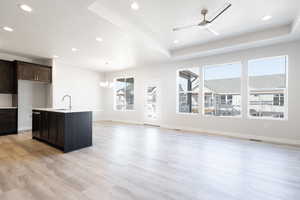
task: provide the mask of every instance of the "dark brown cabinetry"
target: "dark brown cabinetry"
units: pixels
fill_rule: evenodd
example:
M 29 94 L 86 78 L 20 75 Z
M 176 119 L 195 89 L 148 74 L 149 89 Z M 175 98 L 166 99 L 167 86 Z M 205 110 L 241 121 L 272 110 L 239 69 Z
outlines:
M 70 152 L 82 148 L 87 147 L 92 145 L 92 112 L 78 112 L 74 113 L 70 112 L 69 113 L 41 111 L 37 110 L 33 110 L 33 115 L 32 128 L 33 138 L 47 143 L 65 152 Z
M 62 120 L 64 119 L 57 114 L 58 113 L 51 112 L 37 111 L 33 111 L 32 132 L 34 138 L 42 140 L 46 142 L 48 142 L 54 145 L 62 142 L 56 140 L 60 137 L 58 137 L 58 133 L 61 128 L 62 127 L 57 127 L 62 124 L 57 122 L 62 119 Z
M 32 117 L 33 121 L 32 122 L 32 136 L 36 138 L 41 138 L 41 113 L 39 112 L 33 112 Z
M 13 62 L 8 61 L 0 60 L 0 93 L 11 94 L 16 94 L 17 92 L 17 81 L 16 72 L 16 68 Z
M 46 83 L 52 83 L 52 67 L 19 61 L 8 61 L 0 60 L 0 93 L 7 94 L 12 94 L 12 100 L 11 105 L 14 107 L 18 107 L 18 80 L 23 80 L 36 81 Z M 13 133 L 17 133 L 18 128 L 17 127 L 17 109 L 0 109 L 0 135 Z M 39 131 L 34 132 L 37 138 L 42 137 L 46 140 L 50 140 L 48 128 L 45 126 L 48 124 L 43 124 L 40 116 L 35 118 L 37 121 L 33 122 L 35 130 L 41 130 L 41 132 Z M 47 120 L 48 115 L 46 114 L 42 116 Z M 43 127 L 45 129 L 40 129 Z
M 47 83 L 51 83 L 52 81 L 52 72 L 51 67 L 47 66 L 29 63 L 18 61 L 16 61 L 17 70 L 17 74 L 18 80 L 26 80 L 43 82 Z
M 17 109 L 0 109 L 0 135 L 9 134 L 16 134 L 17 132 Z

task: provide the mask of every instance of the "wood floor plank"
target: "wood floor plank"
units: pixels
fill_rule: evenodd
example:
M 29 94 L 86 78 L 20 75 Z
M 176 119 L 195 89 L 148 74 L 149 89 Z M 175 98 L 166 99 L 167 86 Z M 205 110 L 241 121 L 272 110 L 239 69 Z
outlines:
M 31 131 L 21 134 L 0 137 L 0 199 L 45 200 L 57 199 L 68 200 L 153 200 L 214 200 L 218 199 L 227 200 L 298 200 L 300 195 L 300 148 L 270 144 L 261 143 L 209 135 L 163 129 L 156 127 L 152 127 L 104 122 L 94 124 L 93 129 L 94 142 L 92 147 L 65 154 L 43 143 L 31 139 Z

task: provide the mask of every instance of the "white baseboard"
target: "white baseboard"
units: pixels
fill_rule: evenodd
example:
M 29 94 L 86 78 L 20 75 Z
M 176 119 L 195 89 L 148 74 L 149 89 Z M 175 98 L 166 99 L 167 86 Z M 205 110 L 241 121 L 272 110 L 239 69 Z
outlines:
M 18 127 L 18 132 L 20 132 L 29 131 L 33 129 L 30 127 Z
M 144 123 L 135 121 L 125 120 L 98 120 L 98 122 L 109 122 L 122 123 L 127 124 L 140 125 L 144 125 Z
M 269 143 L 282 144 L 300 146 L 300 140 L 295 140 L 282 138 L 278 138 L 262 136 L 253 135 L 245 134 L 241 133 L 227 132 L 212 130 L 206 130 L 197 128 L 183 127 L 176 126 L 164 124 L 160 125 L 161 128 L 170 129 L 180 130 L 185 131 L 189 131 L 204 134 L 211 134 L 221 136 L 230 137 L 239 139 L 254 140 L 258 140 Z M 114 122 L 131 124 L 140 125 L 144 125 L 144 123 L 135 121 L 117 120 L 104 120 L 107 121 Z
M 197 132 L 205 134 L 210 134 L 222 136 L 231 137 L 239 139 L 255 140 L 259 140 L 265 142 L 271 143 L 282 144 L 293 145 L 300 146 L 300 140 L 295 140 L 282 138 L 278 138 L 262 136 L 253 135 L 245 134 L 241 133 L 227 132 L 212 130 L 207 130 L 196 128 L 183 127 L 179 127 L 168 125 L 163 125 L 160 127 L 170 129 L 175 129 L 179 130 Z

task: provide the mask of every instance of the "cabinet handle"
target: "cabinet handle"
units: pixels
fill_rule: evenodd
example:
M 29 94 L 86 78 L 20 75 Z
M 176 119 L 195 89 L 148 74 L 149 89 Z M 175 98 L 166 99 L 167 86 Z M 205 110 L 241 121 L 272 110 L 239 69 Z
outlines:
M 33 114 L 40 115 L 40 112 L 33 112 Z

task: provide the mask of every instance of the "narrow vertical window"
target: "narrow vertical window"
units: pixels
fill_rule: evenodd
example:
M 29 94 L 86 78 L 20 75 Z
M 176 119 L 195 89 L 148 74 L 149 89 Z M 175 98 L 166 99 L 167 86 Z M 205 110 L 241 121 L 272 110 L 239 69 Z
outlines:
M 232 64 L 226 64 L 206 66 L 203 71 L 204 81 L 203 95 L 204 99 L 204 115 L 211 116 L 241 116 L 241 63 L 234 63 Z
M 279 57 L 268 58 L 255 60 L 250 60 L 248 64 L 249 88 L 249 94 L 248 113 L 250 117 L 255 118 L 283 119 L 287 117 L 286 107 L 287 87 L 286 81 L 287 62 L 287 56 L 283 56 Z
M 189 68 L 191 69 L 187 69 L 179 70 L 178 73 L 177 81 L 178 99 L 178 112 L 181 113 L 199 113 L 199 94 L 200 80 L 199 75 L 200 69 L 198 68 Z
M 114 83 L 115 89 L 115 110 L 134 110 L 134 78 L 119 78 L 115 79 L 115 85 Z

